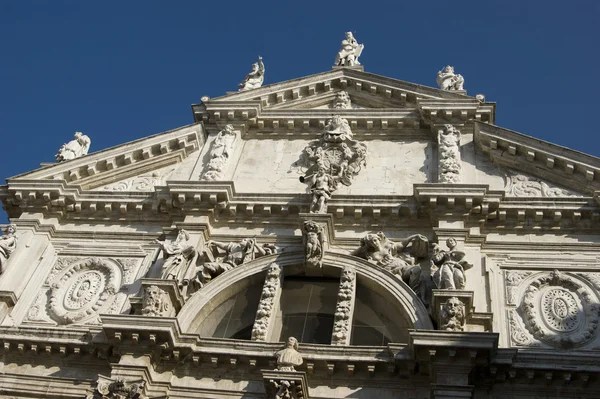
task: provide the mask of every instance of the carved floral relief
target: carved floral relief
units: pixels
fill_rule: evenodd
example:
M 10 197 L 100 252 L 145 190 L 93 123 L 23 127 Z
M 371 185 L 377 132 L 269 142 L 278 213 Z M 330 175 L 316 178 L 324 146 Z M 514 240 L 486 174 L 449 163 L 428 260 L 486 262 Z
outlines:
M 554 186 L 549 183 L 537 178 L 514 172 L 512 172 L 506 176 L 506 184 L 505 189 L 507 196 L 516 197 L 571 197 L 578 196 L 576 193 Z

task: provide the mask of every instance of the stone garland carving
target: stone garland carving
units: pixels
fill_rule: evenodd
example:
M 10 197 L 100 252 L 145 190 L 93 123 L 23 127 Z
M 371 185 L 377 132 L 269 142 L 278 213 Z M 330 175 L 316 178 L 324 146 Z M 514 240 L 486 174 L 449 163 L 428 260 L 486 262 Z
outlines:
M 464 259 L 466 255 L 464 252 L 456 250 L 457 242 L 454 238 L 449 238 L 446 242 L 448 249 L 447 251 L 440 249 L 439 245 L 433 243 L 433 256 L 431 260 L 431 276 L 436 288 L 448 290 L 464 290 L 466 281 L 466 276 L 465 271 L 470 269 L 474 266 L 466 262 Z
M 271 318 L 273 309 L 275 305 L 275 298 L 280 287 L 280 278 L 281 270 L 280 266 L 276 264 L 272 264 L 268 270 L 258 307 L 255 320 L 252 331 L 251 339 L 258 341 L 266 341 L 268 332 L 269 322 Z
M 439 183 L 459 183 L 461 179 L 460 175 L 462 167 L 461 163 L 460 146 L 461 132 L 452 125 L 446 124 L 438 132 L 438 137 L 439 161 L 438 165 L 439 171 Z
M 429 242 L 426 237 L 418 234 L 413 235 L 405 239 L 398 243 L 395 243 L 387 238 L 383 232 L 368 234 L 361 239 L 359 248 L 351 254 L 360 257 L 369 261 L 389 271 L 397 276 L 410 286 L 410 287 L 421 299 L 425 304 L 427 300 L 426 297 L 425 286 L 422 282 L 421 267 L 415 264 L 417 260 L 427 257 L 429 252 Z
M 324 230 L 323 226 L 313 221 L 305 221 L 303 225 L 303 241 L 305 252 L 305 263 L 307 267 L 314 267 L 322 268 L 322 262 L 324 254 Z
M 142 314 L 149 316 L 158 316 L 162 317 L 170 315 L 172 307 L 169 295 L 170 294 L 155 285 L 145 287 L 143 296 L 142 307 Z
M 539 343 L 532 341 L 531 337 L 527 331 L 523 329 L 518 320 L 518 315 L 515 309 L 510 309 L 508 313 L 511 342 L 517 346 L 539 346 Z
M 265 68 L 260 55 L 257 63 L 252 64 L 252 70 L 238 86 L 239 91 L 243 91 L 257 88 L 261 87 L 264 81 Z
M 205 171 L 200 180 L 214 181 L 222 179 L 222 174 L 228 160 L 233 152 L 236 135 L 232 125 L 228 124 L 219 132 L 214 141 L 210 153 L 210 159 Z
M 92 257 L 71 265 L 58 281 L 52 282 L 48 309 L 50 316 L 61 324 L 82 323 L 94 318 L 108 300 L 114 300 L 115 295 L 119 290 L 121 282 L 121 271 L 114 263 L 100 258 Z
M 352 108 L 351 101 L 349 94 L 345 91 L 341 91 L 336 93 L 335 97 L 332 104 L 334 109 L 350 109 Z
M 509 305 L 515 305 L 517 300 L 516 297 L 518 287 L 523 280 L 527 277 L 533 273 L 529 271 L 511 270 L 505 270 L 506 294 L 506 303 Z
M 508 196 L 519 197 L 572 197 L 576 196 L 574 193 L 568 190 L 552 186 L 540 179 L 516 173 L 506 177 L 506 185 L 505 190 Z
M 352 66 L 361 65 L 358 59 L 362 52 L 364 48 L 364 44 L 359 44 L 356 40 L 351 32 L 346 32 L 345 37 L 341 44 L 341 50 L 337 54 L 334 62 L 334 66 Z
M 176 170 L 175 166 L 161 170 L 155 171 L 126 180 L 104 186 L 102 190 L 122 191 L 126 191 L 149 192 L 154 190 L 154 187 L 164 184 L 165 180 Z
M 334 316 L 334 322 L 332 338 L 332 345 L 347 345 L 351 328 L 350 323 L 350 319 L 352 308 L 352 303 L 355 290 L 356 278 L 356 272 L 351 268 L 345 267 L 342 272 L 337 300 L 336 310 Z
M 453 331 L 463 331 L 465 323 L 465 304 L 456 297 L 452 297 L 442 304 L 440 315 L 440 330 Z
M 6 271 L 8 262 L 11 255 L 17 248 L 17 237 L 16 235 L 17 227 L 15 224 L 11 224 L 6 227 L 4 235 L 0 236 L 0 275 Z
M 534 338 L 555 347 L 570 348 L 584 345 L 594 339 L 597 333 L 600 316 L 600 305 L 596 296 L 590 289 L 572 279 L 567 275 L 556 270 L 550 273 L 540 273 L 529 285 L 526 290 L 519 310 L 523 317 L 525 326 Z
M 220 250 L 225 252 L 222 256 L 217 255 L 215 261 L 209 262 L 205 261 L 199 268 L 196 278 L 196 283 L 201 287 L 223 273 L 236 267 L 242 264 L 263 256 L 272 254 L 277 252 L 276 247 L 270 244 L 264 244 L 260 247 L 254 239 L 243 239 L 239 242 L 232 242 L 226 243 L 215 241 L 207 241 L 205 252 L 208 251 L 214 252 Z M 206 255 L 205 258 L 210 258 Z
M 196 262 L 198 257 L 198 253 L 192 244 L 190 244 L 190 235 L 186 230 L 180 229 L 175 240 L 169 243 L 165 241 L 154 240 L 161 247 L 165 261 L 163 267 L 161 278 L 166 279 L 172 279 L 177 281 L 178 285 L 184 294 L 188 286 L 193 279 L 196 269 Z
M 347 120 L 336 115 L 326 125 L 319 140 L 312 143 L 304 149 L 300 163 L 307 169 L 305 175 L 300 177 L 300 181 L 306 183 L 309 187 L 312 197 L 310 208 L 310 213 L 325 213 L 327 202 L 340 183 L 349 186 L 354 178 L 366 164 L 365 158 L 367 149 L 365 145 L 352 139 L 352 132 Z
M 443 70 L 438 72 L 437 77 L 437 83 L 440 89 L 450 91 L 463 90 L 464 78 L 459 74 L 455 74 L 453 66 L 446 66 Z
M 143 381 L 134 383 L 127 383 L 122 380 L 113 380 L 115 381 L 107 380 L 98 380 L 96 389 L 92 393 L 88 394 L 86 399 L 144 399 L 146 398 L 143 393 L 145 383 Z
M 58 152 L 55 156 L 57 162 L 61 162 L 70 160 L 86 155 L 88 152 L 91 144 L 91 140 L 88 136 L 84 135 L 80 132 L 76 132 L 74 135 L 74 139 L 67 143 L 62 145 Z

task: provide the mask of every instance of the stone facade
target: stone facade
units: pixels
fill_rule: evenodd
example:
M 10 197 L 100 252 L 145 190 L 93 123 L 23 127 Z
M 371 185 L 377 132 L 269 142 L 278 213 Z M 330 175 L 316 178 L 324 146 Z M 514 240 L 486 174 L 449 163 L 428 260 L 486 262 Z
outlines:
M 263 87 L 264 67 L 260 61 L 260 84 L 243 86 L 239 91 L 193 105 L 193 124 L 103 151 L 61 157 L 60 162 L 10 179 L 0 189 L 0 199 L 11 221 L 0 238 L 0 396 L 10 398 L 431 398 L 600 398 L 600 338 L 598 330 L 600 311 L 600 229 L 600 160 L 496 126 L 494 104 L 467 95 L 451 66 L 438 73 L 439 90 L 366 73 L 357 58 L 365 47 L 348 34 L 332 71 Z

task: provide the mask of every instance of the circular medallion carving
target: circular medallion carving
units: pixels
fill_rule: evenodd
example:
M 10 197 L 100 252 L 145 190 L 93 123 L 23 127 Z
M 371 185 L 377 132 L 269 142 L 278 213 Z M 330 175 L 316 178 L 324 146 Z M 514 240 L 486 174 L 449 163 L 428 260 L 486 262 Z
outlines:
M 581 321 L 579 315 L 580 311 L 580 307 L 574 295 L 570 292 L 564 289 L 558 288 L 553 288 L 546 291 L 541 297 L 541 307 L 544 320 L 550 328 L 558 332 L 568 332 L 576 330 Z

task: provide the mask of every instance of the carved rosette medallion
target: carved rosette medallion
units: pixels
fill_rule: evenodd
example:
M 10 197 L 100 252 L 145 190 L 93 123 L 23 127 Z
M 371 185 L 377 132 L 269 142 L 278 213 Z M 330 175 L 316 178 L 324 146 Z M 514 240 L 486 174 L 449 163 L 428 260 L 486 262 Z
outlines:
M 524 325 L 534 338 L 549 345 L 557 347 L 570 348 L 582 346 L 594 339 L 597 334 L 600 311 L 600 306 L 597 296 L 585 285 L 580 283 L 566 274 L 558 271 L 547 273 L 538 274 L 533 281 L 530 281 L 524 295 L 519 309 L 524 321 Z
M 72 263 L 51 285 L 50 297 L 48 305 L 48 312 L 51 318 L 62 324 L 84 323 L 96 318 L 100 310 L 105 307 L 110 307 L 120 287 L 122 276 L 121 270 L 115 262 L 95 257 Z

